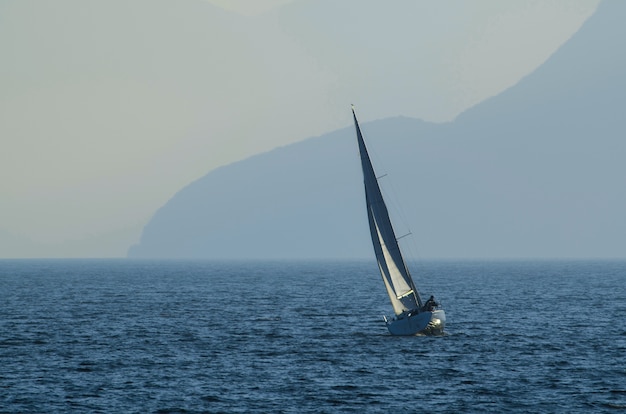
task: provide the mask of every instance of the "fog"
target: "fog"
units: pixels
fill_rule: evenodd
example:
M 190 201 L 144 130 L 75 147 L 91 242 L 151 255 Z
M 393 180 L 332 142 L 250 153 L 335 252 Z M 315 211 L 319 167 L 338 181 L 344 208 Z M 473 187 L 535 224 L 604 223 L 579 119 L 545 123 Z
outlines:
M 544 62 L 596 9 L 598 1 L 578 0 L 505 2 L 494 0 L 454 1 L 326 1 L 210 2 L 202 0 L 141 0 L 130 2 L 119 0 L 58 0 L 50 3 L 31 0 L 0 0 L 0 143 L 0 193 L 2 197 L 0 221 L 0 257 L 122 257 L 157 209 L 182 187 L 216 168 L 275 148 L 350 125 L 349 103 L 367 106 L 362 122 L 400 115 L 436 122 L 451 121 L 462 111 L 511 86 Z

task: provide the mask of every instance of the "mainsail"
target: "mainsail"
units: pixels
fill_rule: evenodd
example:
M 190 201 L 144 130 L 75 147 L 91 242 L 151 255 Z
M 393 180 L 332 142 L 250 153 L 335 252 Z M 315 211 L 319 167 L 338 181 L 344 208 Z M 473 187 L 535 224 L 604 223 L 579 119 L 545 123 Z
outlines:
M 422 302 L 408 270 L 402 256 L 375 173 L 353 108 L 352 110 L 355 124 L 364 180 L 367 210 L 371 237 L 380 271 L 396 316 L 406 311 L 422 307 Z

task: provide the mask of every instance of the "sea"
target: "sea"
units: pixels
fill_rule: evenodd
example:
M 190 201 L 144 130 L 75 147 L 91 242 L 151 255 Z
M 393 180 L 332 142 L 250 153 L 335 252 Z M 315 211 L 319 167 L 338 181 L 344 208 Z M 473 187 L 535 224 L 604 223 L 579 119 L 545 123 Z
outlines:
M 434 295 L 448 314 L 445 336 L 391 337 L 381 318 L 392 310 L 374 261 L 150 261 L 118 259 L 60 260 L 0 260 L 0 412 L 5 413 L 436 413 L 626 413 L 626 260 L 423 261 L 411 270 L 423 297 Z

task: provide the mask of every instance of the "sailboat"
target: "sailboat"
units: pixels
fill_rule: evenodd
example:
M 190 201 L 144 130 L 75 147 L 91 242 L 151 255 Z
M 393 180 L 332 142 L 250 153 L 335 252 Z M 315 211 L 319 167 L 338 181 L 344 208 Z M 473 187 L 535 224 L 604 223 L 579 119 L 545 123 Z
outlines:
M 443 334 L 446 319 L 444 309 L 435 301 L 433 296 L 424 304 L 406 265 L 391 223 L 386 205 L 381 192 L 360 128 L 353 105 L 352 109 L 363 173 L 366 204 L 371 237 L 379 269 L 393 308 L 395 316 L 383 318 L 391 335 L 438 335 Z

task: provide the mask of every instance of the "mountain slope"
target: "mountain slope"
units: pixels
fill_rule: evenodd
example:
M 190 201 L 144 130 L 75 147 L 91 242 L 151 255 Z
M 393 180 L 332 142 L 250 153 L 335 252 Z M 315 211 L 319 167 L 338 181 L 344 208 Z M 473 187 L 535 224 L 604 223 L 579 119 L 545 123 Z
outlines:
M 397 222 L 399 235 L 411 229 L 421 257 L 623 257 L 626 253 L 626 221 L 621 218 L 626 208 L 626 193 L 622 187 L 626 176 L 623 114 L 625 109 L 626 83 L 622 75 L 626 70 L 623 54 L 626 33 L 620 22 L 626 15 L 625 4 L 615 0 L 604 2 L 579 32 L 536 71 L 505 92 L 466 111 L 450 124 L 430 124 L 406 118 L 394 118 L 361 125 L 379 175 L 390 174 L 380 182 L 386 188 L 392 182 L 398 205 L 404 206 L 404 224 Z M 282 148 L 218 169 L 180 191 L 157 213 L 145 229 L 140 244 L 130 249 L 130 257 L 277 258 L 318 258 L 367 257 L 371 254 L 353 127 L 348 128 Z

